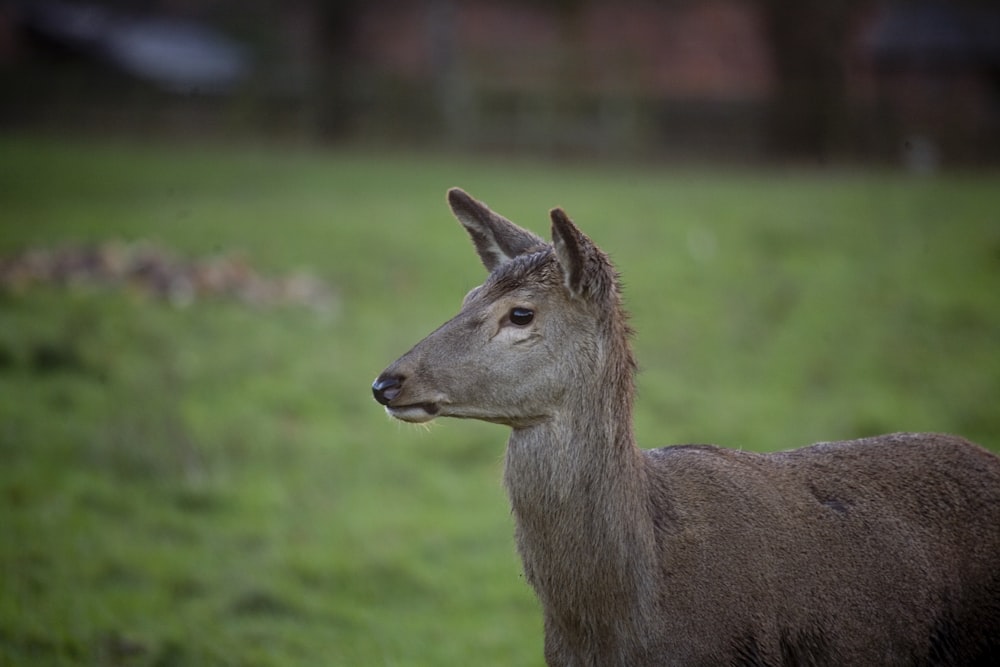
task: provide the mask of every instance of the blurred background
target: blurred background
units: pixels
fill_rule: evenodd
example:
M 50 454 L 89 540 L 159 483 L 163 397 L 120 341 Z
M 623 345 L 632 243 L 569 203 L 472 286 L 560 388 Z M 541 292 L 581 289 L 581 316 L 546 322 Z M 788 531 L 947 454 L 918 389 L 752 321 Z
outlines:
M 675 0 L 666 2 L 390 0 L 370 2 L 303 0 L 292 2 L 163 0 L 90 2 L 66 0 L 3 1 L 0 5 L 0 78 L 5 100 L 0 121 L 6 128 L 68 128 L 87 132 L 124 131 L 191 136 L 261 137 L 322 144 L 353 142 L 672 159 L 862 161 L 930 169 L 940 164 L 995 165 L 1000 152 L 1000 12 L 992 2 L 852 0 L 842 2 L 763 0 Z
M 612 257 L 623 276 L 640 368 L 634 426 L 642 447 L 703 441 L 763 452 L 894 431 L 948 431 L 1000 449 L 1000 9 L 991 1 L 772 0 L 536 1 L 0 0 L 0 666 L 542 665 L 541 611 L 521 573 L 501 482 L 505 429 L 494 425 L 447 419 L 420 430 L 389 420 L 371 397 L 370 383 L 384 367 L 455 312 L 485 271 L 445 203 L 446 188 L 459 185 L 509 218 L 543 235 L 558 204 Z

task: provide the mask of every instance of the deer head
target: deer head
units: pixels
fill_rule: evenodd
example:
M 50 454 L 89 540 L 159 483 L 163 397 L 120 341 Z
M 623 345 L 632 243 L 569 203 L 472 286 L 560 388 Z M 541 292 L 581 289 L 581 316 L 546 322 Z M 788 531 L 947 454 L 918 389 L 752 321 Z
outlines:
M 521 428 L 548 420 L 564 409 L 569 398 L 582 387 L 591 386 L 613 348 L 626 332 L 620 306 L 617 277 L 608 258 L 570 220 L 561 209 L 551 210 L 552 244 L 495 213 L 458 188 L 448 192 L 450 208 L 468 232 L 490 277 L 467 294 L 459 312 L 391 365 L 373 382 L 374 397 L 396 419 L 418 423 L 442 416 L 477 419 Z

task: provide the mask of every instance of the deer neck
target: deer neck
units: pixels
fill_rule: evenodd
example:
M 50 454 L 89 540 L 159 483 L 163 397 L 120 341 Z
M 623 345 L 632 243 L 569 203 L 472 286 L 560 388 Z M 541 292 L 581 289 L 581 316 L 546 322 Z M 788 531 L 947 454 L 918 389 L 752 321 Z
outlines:
M 596 505 L 609 494 L 616 497 L 645 494 L 639 478 L 644 459 L 635 443 L 632 421 L 635 364 L 628 342 L 628 329 L 616 318 L 618 326 L 612 325 L 603 345 L 597 345 L 594 365 L 580 368 L 565 383 L 565 393 L 558 408 L 546 418 L 513 430 L 508 445 L 505 478 L 516 509 L 547 508 L 549 503 Z M 518 502 L 528 503 L 530 507 L 518 508 Z
M 563 408 L 546 421 L 513 432 L 508 443 L 505 471 L 505 482 L 515 518 L 518 547 L 529 579 L 548 610 L 563 610 L 574 619 L 622 617 L 645 613 L 653 602 L 647 598 L 656 588 L 651 578 L 655 577 L 652 518 L 649 512 L 644 458 L 635 444 L 632 427 L 632 363 L 626 347 L 624 360 L 610 360 L 604 371 L 578 385 L 598 388 L 600 395 L 570 395 Z M 606 607 L 612 599 L 621 607 L 613 612 Z
M 599 500 L 601 494 L 637 491 L 633 484 L 623 485 L 619 481 L 632 480 L 641 457 L 634 440 L 631 419 L 631 406 L 609 398 L 597 401 L 583 400 L 574 396 L 558 411 L 547 419 L 523 428 L 514 428 L 508 443 L 506 481 L 514 486 L 512 492 L 527 494 L 524 500 L 534 503 L 543 499 L 548 502 L 592 504 Z

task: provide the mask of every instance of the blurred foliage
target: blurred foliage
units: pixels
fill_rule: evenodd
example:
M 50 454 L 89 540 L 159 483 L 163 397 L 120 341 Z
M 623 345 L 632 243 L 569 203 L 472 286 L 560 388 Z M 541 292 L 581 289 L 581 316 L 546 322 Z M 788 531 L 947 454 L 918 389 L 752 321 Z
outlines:
M 0 141 L 0 255 L 68 243 L 145 240 L 190 256 L 237 252 L 261 272 L 313 271 L 335 288 L 338 307 L 325 311 L 201 299 L 180 308 L 137 291 L 40 287 L 0 295 L 0 664 L 212 665 L 541 664 L 541 617 L 520 571 L 500 481 L 504 428 L 452 420 L 418 430 L 388 420 L 370 397 L 369 383 L 383 367 L 456 310 L 465 292 L 482 279 L 482 267 L 444 202 L 445 188 L 458 184 L 525 226 L 547 234 L 547 209 L 559 204 L 613 256 L 624 276 L 642 370 L 636 420 L 645 447 L 696 440 L 764 450 L 894 430 L 952 430 L 1000 449 L 1000 308 L 1000 190 L 991 174 L 920 178 L 873 172 L 705 171 L 456 158 L 443 155 L 297 152 L 108 144 L 5 138 Z

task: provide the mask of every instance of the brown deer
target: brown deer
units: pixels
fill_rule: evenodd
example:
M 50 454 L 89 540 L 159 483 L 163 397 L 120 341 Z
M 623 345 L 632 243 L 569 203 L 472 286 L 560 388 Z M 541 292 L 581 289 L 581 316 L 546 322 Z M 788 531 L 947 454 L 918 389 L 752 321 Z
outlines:
M 393 418 L 422 423 L 441 416 L 478 419 L 510 426 L 504 478 L 516 525 L 516 540 L 526 576 L 544 608 L 545 658 L 550 665 L 785 665 L 789 666 L 1000 665 L 1000 458 L 956 436 L 933 434 L 896 434 L 763 454 L 699 445 L 639 450 L 631 425 L 635 367 L 617 274 L 607 256 L 558 209 L 551 211 L 552 244 L 498 215 L 457 188 L 447 193 L 452 210 L 469 234 L 490 277 L 466 296 L 460 312 L 387 368 L 373 383 L 374 396 Z

